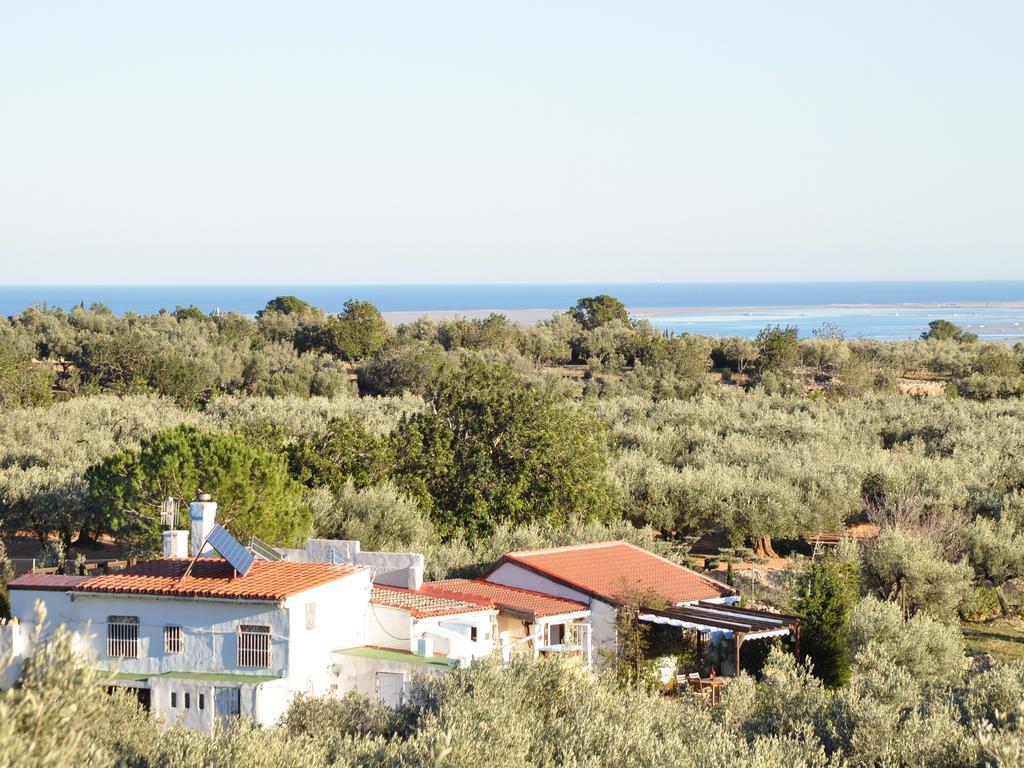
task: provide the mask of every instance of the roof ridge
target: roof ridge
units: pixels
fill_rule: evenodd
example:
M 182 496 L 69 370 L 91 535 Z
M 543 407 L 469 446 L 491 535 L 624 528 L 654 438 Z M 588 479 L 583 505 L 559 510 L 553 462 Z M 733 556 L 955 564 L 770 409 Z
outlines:
M 472 584 L 480 584 L 489 587 L 499 588 L 543 598 L 586 606 L 584 602 L 571 598 L 553 595 L 534 590 L 502 584 L 497 582 L 492 582 L 482 579 L 455 578 L 440 581 L 455 581 L 468 582 Z M 440 582 L 432 582 L 432 584 L 436 584 Z
M 697 586 L 697 591 L 712 590 L 715 596 L 737 594 L 734 589 L 681 563 L 675 562 L 662 555 L 626 541 L 620 540 L 593 544 L 508 553 L 491 566 L 485 575 L 489 576 L 506 563 L 528 569 L 585 594 L 600 598 L 620 599 L 618 586 L 612 583 L 614 576 L 622 569 L 617 566 L 614 571 L 602 570 L 599 564 L 609 558 L 608 562 L 633 561 L 633 568 L 644 570 L 671 569 L 658 577 L 676 584 L 665 596 L 674 602 L 692 599 L 688 596 Z M 642 572 L 632 575 L 619 575 L 624 587 L 635 581 L 657 591 L 668 587 L 654 585 Z M 577 562 L 591 562 L 589 572 L 570 563 Z M 690 581 L 689 588 L 677 583 L 680 578 Z M 595 562 L 599 571 L 593 571 Z M 648 565 L 641 568 L 643 561 Z
M 434 586 L 435 582 L 424 582 L 419 593 L 435 597 L 439 597 L 445 599 L 458 600 L 492 608 L 495 608 L 495 602 L 491 599 L 482 596 L 474 595 L 466 595 L 456 592 L 452 592 L 441 587 Z M 425 587 L 429 587 L 430 591 L 425 592 L 421 590 Z
M 546 554 L 557 552 L 571 551 L 606 547 L 624 544 L 639 549 L 641 549 L 623 540 L 610 540 L 608 541 L 594 542 L 577 544 L 556 546 L 538 549 L 526 550 L 519 550 L 506 553 L 503 557 L 519 557 L 531 555 Z

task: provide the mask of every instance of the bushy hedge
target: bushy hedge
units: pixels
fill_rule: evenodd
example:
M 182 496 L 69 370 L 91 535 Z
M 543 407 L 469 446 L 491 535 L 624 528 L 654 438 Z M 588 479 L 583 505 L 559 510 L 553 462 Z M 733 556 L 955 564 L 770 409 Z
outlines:
M 700 694 L 670 697 L 617 687 L 612 679 L 588 674 L 575 662 L 556 659 L 523 660 L 506 667 L 494 661 L 477 662 L 470 669 L 415 679 L 408 706 L 393 712 L 352 693 L 339 700 L 298 698 L 279 727 L 263 731 L 243 722 L 213 735 L 161 727 L 126 696 L 109 696 L 90 664 L 74 655 L 70 637 L 61 630 L 52 642 L 36 647 L 21 688 L 0 693 L 0 766 L 116 765 L 181 767 L 195 765 L 305 768 L 315 766 L 402 768 L 472 768 L 483 765 L 606 767 L 819 766 L 1014 766 L 1024 753 L 1024 734 L 1011 715 L 1024 699 L 1024 666 L 1006 664 L 969 677 L 955 667 L 926 681 L 917 679 L 896 653 L 870 639 L 860 651 L 849 686 L 831 692 L 789 655 L 773 650 L 759 683 L 744 675 L 726 687 L 721 707 L 711 708 Z M 907 627 L 901 631 L 921 637 L 935 628 Z

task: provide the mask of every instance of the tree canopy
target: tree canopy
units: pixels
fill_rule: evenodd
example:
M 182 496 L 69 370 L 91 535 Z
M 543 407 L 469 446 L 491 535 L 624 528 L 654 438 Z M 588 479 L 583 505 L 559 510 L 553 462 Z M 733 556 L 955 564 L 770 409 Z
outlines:
M 86 474 L 90 495 L 96 511 L 95 529 L 141 539 L 140 546 L 156 549 L 157 507 L 167 497 L 175 498 L 184 510 L 199 489 L 212 494 L 218 505 L 218 519 L 242 542 L 255 535 L 271 544 L 299 545 L 310 530 L 310 514 L 303 502 L 301 486 L 289 476 L 284 457 L 253 444 L 242 435 L 203 431 L 191 426 L 179 426 L 143 439 L 139 449 L 119 452 L 91 467 Z
M 523 382 L 510 368 L 467 358 L 460 367 L 437 381 L 427 392 L 429 410 L 406 417 L 393 437 L 396 480 L 426 505 L 443 535 L 461 531 L 482 536 L 502 522 L 522 523 L 537 520 L 573 520 L 606 516 L 610 502 L 598 422 L 576 407 Z
M 592 330 L 600 326 L 606 325 L 616 320 L 624 323 L 628 323 L 628 314 L 624 304 L 618 299 L 609 295 L 604 294 L 596 296 L 580 298 L 575 306 L 568 312 L 580 325 L 585 330 Z
M 836 562 L 828 560 L 818 560 L 810 566 L 797 607 L 798 612 L 804 617 L 806 625 L 801 634 L 802 649 L 814 664 L 814 673 L 831 687 L 840 687 L 848 682 L 850 673 L 847 628 L 850 609 L 849 600 L 844 583 L 838 572 L 839 567 Z
M 966 332 L 959 326 L 947 320 L 940 319 L 929 322 L 929 329 L 921 334 L 921 338 L 927 340 L 950 340 L 962 343 L 971 343 L 976 342 L 978 338 L 976 334 Z

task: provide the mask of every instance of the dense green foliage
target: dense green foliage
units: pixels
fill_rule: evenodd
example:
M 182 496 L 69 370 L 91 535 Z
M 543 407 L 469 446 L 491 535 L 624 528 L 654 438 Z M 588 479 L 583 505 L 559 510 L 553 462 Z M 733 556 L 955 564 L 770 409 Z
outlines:
M 865 587 L 878 597 L 897 604 L 906 616 L 923 613 L 945 620 L 953 619 L 968 598 L 971 575 L 970 567 L 962 561 L 950 562 L 943 554 L 938 543 L 932 539 L 915 535 L 898 528 L 889 528 L 882 531 L 874 545 L 865 554 L 862 575 Z
M 1018 514 L 1024 481 L 1019 464 L 1005 460 L 1024 447 L 1019 392 L 1022 350 L 939 337 L 900 344 L 844 340 L 834 329 L 822 328 L 811 339 L 797 340 L 795 329 L 767 328 L 756 341 L 661 335 L 645 323 L 623 319 L 617 303 L 598 296 L 526 329 L 499 317 L 412 322 L 391 332 L 373 307 L 354 300 L 335 318 L 291 296 L 272 300 L 254 321 L 239 315 L 208 317 L 190 306 L 154 316 L 116 317 L 103 307 L 62 311 L 32 308 L 11 319 L 1 335 L 25 362 L 33 353 L 55 370 L 57 396 L 158 391 L 186 406 L 202 405 L 202 412 L 185 412 L 159 400 L 80 398 L 45 409 L 16 408 L 1 417 L 0 526 L 46 535 L 58 531 L 68 546 L 76 531 L 103 532 L 114 502 L 85 493 L 84 469 L 120 450 L 135 450 L 141 438 L 184 421 L 240 436 L 288 457 L 289 474 L 306 486 L 339 492 L 351 481 L 357 489 L 393 481 L 426 512 L 443 538 L 478 535 L 503 524 L 617 516 L 674 535 L 722 525 L 735 543 L 752 542 L 767 555 L 774 539 L 833 529 L 864 516 L 888 526 L 924 531 L 953 562 L 966 552 L 970 519 Z M 911 399 L 893 390 L 896 375 L 917 369 L 949 380 L 948 386 L 980 400 Z M 357 399 L 340 358 L 359 358 L 362 391 L 393 397 Z M 576 359 L 589 361 L 581 381 L 555 375 L 552 368 Z M 302 335 L 331 327 L 336 341 L 303 351 Z M 745 387 L 713 384 L 707 368 L 713 363 Z M 294 399 L 319 392 L 333 395 L 329 401 Z
M 33 362 L 27 352 L 20 352 L 9 345 L 0 336 L 0 412 L 14 408 L 46 404 L 52 399 L 51 384 L 52 377 L 47 365 Z
M 848 682 L 849 672 L 847 624 L 850 607 L 846 588 L 839 574 L 839 567 L 834 561 L 818 560 L 808 570 L 806 581 L 796 609 L 806 623 L 801 629 L 801 649 L 813 664 L 814 673 L 830 687 L 840 687 Z
M 415 705 L 393 714 L 355 696 L 336 702 L 300 699 L 280 729 L 263 732 L 244 725 L 212 737 L 173 729 L 163 734 L 126 700 L 93 695 L 97 680 L 68 666 L 63 638 L 30 665 L 29 685 L 0 699 L 0 766 L 13 753 L 25 764 L 62 764 L 71 749 L 86 763 L 139 765 L 480 765 L 1012 765 L 1024 759 L 1018 722 L 1005 719 L 1024 697 L 1024 673 L 1014 665 L 970 675 L 956 621 L 987 588 L 1012 613 L 1013 583 L 1024 571 L 1024 454 L 1023 347 L 979 342 L 951 324 L 935 323 L 921 340 L 900 343 L 848 340 L 828 326 L 801 340 L 795 328 L 767 327 L 755 340 L 666 335 L 628 316 L 618 300 L 599 295 L 527 328 L 500 316 L 413 321 L 392 330 L 374 306 L 354 300 L 332 316 L 295 297 L 278 297 L 252 319 L 234 313 L 210 317 L 187 305 L 158 315 L 116 317 L 105 308 L 29 309 L 0 324 L 0 530 L 32 533 L 61 568 L 72 541 L 112 534 L 131 553 L 155 549 L 157 504 L 168 494 L 184 505 L 200 487 L 218 498 L 221 519 L 237 534 L 290 545 L 308 535 L 360 539 L 365 548 L 423 551 L 429 578 L 476 575 L 505 551 L 622 538 L 676 559 L 686 558 L 686 537 L 720 529 L 733 543 L 770 555 L 772 543 L 869 522 L 880 532 L 863 547 L 845 540 L 833 560 L 793 560 L 794 585 L 768 597 L 806 618 L 803 642 L 814 672 L 781 654 L 772 654 L 758 682 L 744 676 L 731 685 L 723 707 L 711 711 L 689 695 L 669 700 L 649 692 L 641 641 L 620 659 L 618 680 L 594 679 L 554 661 L 501 668 L 488 662 L 417 686 Z M 78 728 L 64 744 L 50 728 L 71 729 Z M 6 568 L 0 552 L 0 612 Z
M 303 543 L 310 530 L 309 512 L 302 502 L 301 486 L 289 476 L 283 456 L 254 445 L 242 436 L 228 433 L 204 432 L 190 426 L 180 426 L 143 439 L 138 450 L 128 450 L 112 455 L 87 470 L 86 476 L 95 514 L 92 532 L 111 532 L 124 540 L 141 533 L 150 533 L 148 541 L 155 540 L 159 505 L 166 497 L 174 498 L 184 509 L 199 488 L 211 494 L 218 501 L 218 519 L 244 541 L 255 535 L 270 544 L 294 546 Z
M 628 322 L 628 316 L 626 308 L 622 302 L 614 297 L 604 294 L 592 297 L 581 298 L 570 311 L 570 315 L 587 331 L 617 321 L 624 323 Z
M 359 540 L 364 550 L 403 551 L 423 551 L 435 542 L 434 527 L 424 510 L 389 481 L 360 489 L 350 480 L 335 491 L 322 487 L 309 492 L 305 498 L 312 512 L 314 533 L 321 538 Z
M 941 319 L 929 322 L 929 330 L 922 333 L 922 339 L 951 340 L 967 343 L 977 341 L 977 335 L 964 332 L 964 330 L 958 326 L 947 320 Z
M 1024 576 L 1024 537 L 1015 521 L 1008 515 L 1003 515 L 996 521 L 986 518 L 977 518 L 971 526 L 968 550 L 968 558 L 978 576 L 988 581 L 994 587 L 1003 615 L 1008 615 L 1009 609 L 1003 590 L 1005 584 L 1011 580 Z
M 2 540 L 0 540 L 0 620 L 6 619 L 10 618 L 10 607 L 9 592 L 7 586 L 9 582 L 14 576 L 14 568 L 8 556 L 6 547 Z
M 500 523 L 522 524 L 536 520 L 553 520 L 558 522 L 606 516 L 609 503 L 599 426 L 597 422 L 557 396 L 524 383 L 507 366 L 489 366 L 470 357 L 459 369 L 437 380 L 425 395 L 430 408 L 405 419 L 394 436 L 395 472 L 401 485 L 426 506 L 443 536 L 459 531 L 485 535 Z

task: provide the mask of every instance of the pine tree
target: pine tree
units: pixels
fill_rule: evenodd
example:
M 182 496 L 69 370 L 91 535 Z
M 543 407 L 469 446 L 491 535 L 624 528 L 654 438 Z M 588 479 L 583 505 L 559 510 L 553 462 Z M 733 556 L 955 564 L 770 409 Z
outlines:
M 850 675 L 847 638 L 847 625 L 850 609 L 849 598 L 837 566 L 833 561 L 819 560 L 812 564 L 807 575 L 807 581 L 797 607 L 805 622 L 801 635 L 803 651 L 814 663 L 814 674 L 831 687 L 840 687 L 848 681 Z

